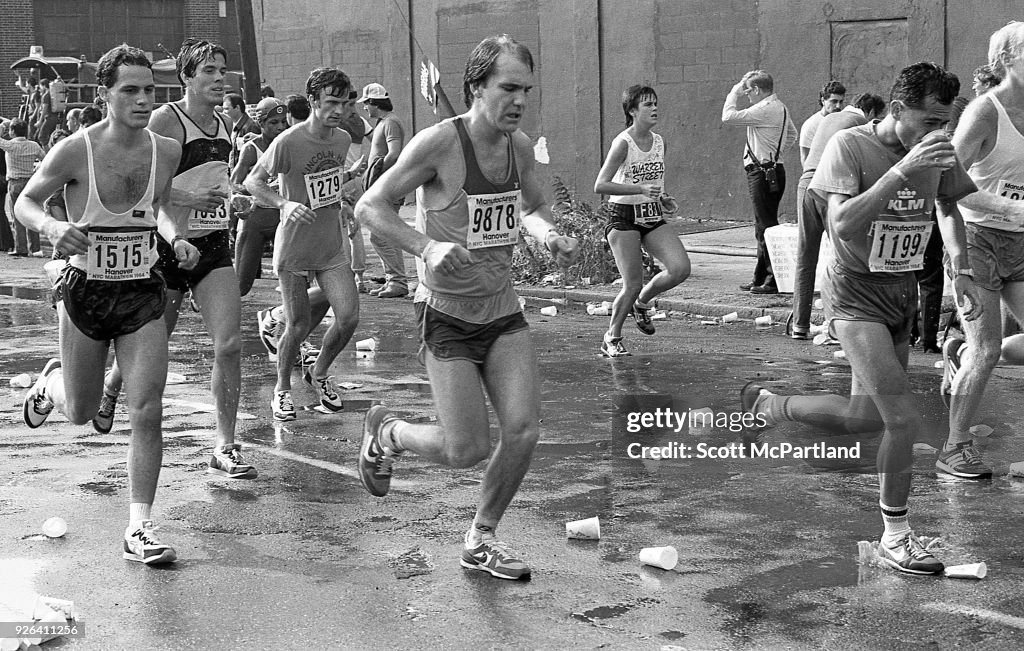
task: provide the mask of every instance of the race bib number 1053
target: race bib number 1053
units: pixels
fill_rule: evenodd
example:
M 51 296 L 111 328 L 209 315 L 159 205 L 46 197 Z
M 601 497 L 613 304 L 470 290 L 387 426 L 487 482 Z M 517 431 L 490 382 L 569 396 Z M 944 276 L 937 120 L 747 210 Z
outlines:
M 518 190 L 504 193 L 473 195 L 468 196 L 469 226 L 467 233 L 467 249 L 474 249 L 513 245 L 518 242 L 521 192 Z
M 108 231 L 92 228 L 88 233 L 90 245 L 87 257 L 87 278 L 106 281 L 121 281 L 147 279 L 150 275 L 153 230 L 112 230 Z

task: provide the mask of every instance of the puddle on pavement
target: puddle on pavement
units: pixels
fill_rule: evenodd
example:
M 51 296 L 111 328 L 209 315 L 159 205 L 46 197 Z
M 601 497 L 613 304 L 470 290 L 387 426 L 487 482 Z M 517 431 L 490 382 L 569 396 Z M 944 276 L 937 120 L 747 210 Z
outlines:
M 640 606 L 655 604 L 660 601 L 652 598 L 641 598 L 633 602 L 601 606 L 589 609 L 585 611 L 572 613 L 570 618 L 590 624 L 601 625 L 601 620 L 616 618 Z
M 106 482 L 88 482 L 77 485 L 84 491 L 107 496 L 114 495 L 122 488 L 126 487 L 126 483 Z
M 434 570 L 434 566 L 430 561 L 429 556 L 418 547 L 409 550 L 389 561 L 392 566 L 395 577 L 399 579 L 405 579 L 417 576 L 430 574 Z

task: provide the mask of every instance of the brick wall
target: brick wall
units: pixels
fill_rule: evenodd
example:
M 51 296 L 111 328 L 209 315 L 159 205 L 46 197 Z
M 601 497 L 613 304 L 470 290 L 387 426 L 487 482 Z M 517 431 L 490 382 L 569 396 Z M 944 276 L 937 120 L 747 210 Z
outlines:
M 186 38 L 191 37 L 216 41 L 220 41 L 219 4 L 217 0 L 185 0 L 185 30 Z
M 8 68 L 14 62 L 29 55 L 29 49 L 33 45 L 34 21 L 32 0 L 0 0 L 0 14 L 3 18 L 3 27 L 0 31 L 0 115 L 8 118 L 15 117 L 20 103 L 21 93 L 13 86 L 17 76 Z

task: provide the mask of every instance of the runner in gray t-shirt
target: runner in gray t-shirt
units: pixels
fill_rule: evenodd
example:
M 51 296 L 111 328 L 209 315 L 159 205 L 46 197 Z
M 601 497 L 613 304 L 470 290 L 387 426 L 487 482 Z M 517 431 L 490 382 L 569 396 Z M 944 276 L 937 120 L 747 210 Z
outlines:
M 306 83 L 306 92 L 312 108 L 311 115 L 276 138 L 245 180 L 245 186 L 259 202 L 276 207 L 282 212 L 275 240 L 274 265 L 280 280 L 286 326 L 278 344 L 278 382 L 271 402 L 275 420 L 294 420 L 295 412 L 291 396 L 291 371 L 302 341 L 323 319 L 329 306 L 336 318 L 326 332 L 318 358 L 304 373 L 304 380 L 314 389 L 323 408 L 336 412 L 344 408 L 333 378 L 329 373 L 330 366 L 351 337 L 358 323 L 359 302 L 342 225 L 342 187 L 349 177 L 344 164 L 352 138 L 338 126 L 351 107 L 351 81 L 341 69 L 324 67 L 313 70 Z M 327 304 L 311 304 L 307 292 L 309 281 L 315 279 L 327 299 Z M 270 176 L 279 176 L 280 194 L 268 187 Z

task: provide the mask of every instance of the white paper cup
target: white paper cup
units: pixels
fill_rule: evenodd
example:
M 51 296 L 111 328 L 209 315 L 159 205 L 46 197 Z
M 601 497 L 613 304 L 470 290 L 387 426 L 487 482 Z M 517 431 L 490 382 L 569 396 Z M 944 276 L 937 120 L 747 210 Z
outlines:
M 569 522 L 565 524 L 566 532 L 566 536 L 571 539 L 592 540 L 596 540 L 600 539 L 600 527 L 599 518 L 595 516 L 590 518 Z
M 549 306 L 541 308 L 540 313 L 546 316 L 555 316 L 559 313 L 556 306 Z
M 678 561 L 678 555 L 676 549 L 671 546 L 666 546 L 662 547 L 655 547 L 643 548 L 639 554 L 639 560 L 644 564 L 660 568 L 666 570 L 670 570 L 674 568 Z
M 67 524 L 65 520 L 55 516 L 47 519 L 42 525 L 42 531 L 48 538 L 58 538 L 63 536 L 67 531 Z
M 766 327 L 772 325 L 772 319 L 771 315 L 765 315 L 760 317 L 755 318 L 754 322 L 756 326 L 761 327 Z
M 1009 465 L 1008 470 L 1008 475 L 1015 477 L 1024 477 L 1024 462 L 1014 462 Z
M 17 388 L 28 388 L 32 386 L 33 382 L 32 376 L 27 373 L 22 373 L 16 376 L 15 376 L 10 379 L 10 386 Z
M 356 342 L 356 351 L 375 351 L 376 347 L 376 340 L 372 338 L 361 340 Z
M 985 578 L 987 574 L 987 565 L 983 562 L 947 567 L 944 569 L 944 575 L 950 578 L 973 579 L 981 580 Z
M 723 323 L 729 323 L 737 321 L 739 317 L 737 312 L 732 312 L 722 316 L 721 319 Z
M 687 419 L 689 426 L 689 434 L 696 436 L 707 436 L 713 433 L 715 416 L 714 411 L 707 407 L 688 410 Z
M 846 355 L 845 351 L 841 350 L 840 350 L 833 352 L 833 357 L 836 359 L 845 359 Z

